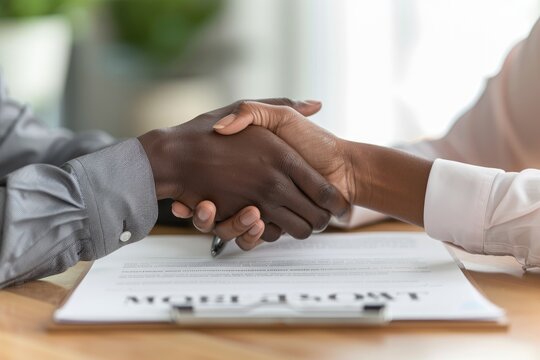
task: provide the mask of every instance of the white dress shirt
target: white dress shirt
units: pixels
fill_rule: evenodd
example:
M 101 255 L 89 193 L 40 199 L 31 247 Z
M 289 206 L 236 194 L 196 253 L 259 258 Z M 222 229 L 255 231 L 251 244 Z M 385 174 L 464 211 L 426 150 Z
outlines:
M 424 207 L 424 225 L 427 233 L 434 238 L 455 244 L 470 252 L 499 255 L 512 255 L 525 267 L 540 266 L 540 97 L 540 21 L 538 21 L 527 38 L 512 49 L 498 74 L 489 80 L 482 95 L 473 107 L 460 117 L 448 133 L 441 139 L 424 141 L 404 146 L 400 149 L 422 157 L 435 160 L 429 178 Z M 355 208 L 351 220 L 342 226 L 351 227 L 382 219 L 381 215 L 365 209 Z

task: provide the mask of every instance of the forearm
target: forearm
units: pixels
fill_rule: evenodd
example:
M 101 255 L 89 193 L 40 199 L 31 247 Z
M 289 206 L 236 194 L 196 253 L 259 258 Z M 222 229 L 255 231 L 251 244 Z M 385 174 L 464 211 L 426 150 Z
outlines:
M 349 164 L 349 173 L 348 177 L 349 185 L 354 194 L 354 204 L 381 212 L 404 221 L 423 226 L 424 202 L 428 180 L 432 162 L 406 153 L 402 151 L 373 145 L 351 142 L 346 142 L 346 152 Z
M 347 143 L 351 172 L 348 178 L 353 190 L 355 204 L 369 208 L 423 227 L 431 237 L 454 244 L 470 252 L 498 255 L 511 255 L 527 267 L 540 265 L 540 247 L 538 243 L 539 230 L 537 225 L 540 219 L 540 196 L 537 190 L 540 183 L 540 170 L 529 169 L 518 173 L 439 159 L 433 162 L 393 149 L 357 143 Z

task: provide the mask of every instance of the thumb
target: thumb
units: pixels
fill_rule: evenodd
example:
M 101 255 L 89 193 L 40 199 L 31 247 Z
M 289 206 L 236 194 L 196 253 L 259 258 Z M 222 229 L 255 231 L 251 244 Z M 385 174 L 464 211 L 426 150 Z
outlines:
M 275 133 L 277 133 L 279 127 L 292 119 L 291 115 L 295 114 L 303 118 L 297 111 L 289 107 L 273 105 L 250 101 L 242 103 L 235 111 L 219 120 L 213 127 L 215 131 L 223 135 L 231 135 L 240 132 L 250 125 L 254 125 L 263 127 Z
M 296 103 L 293 107 L 294 109 L 303 115 L 307 117 L 315 114 L 321 110 L 322 104 L 320 101 L 312 100 L 304 100 L 306 101 L 301 101 Z
M 254 119 L 253 115 L 249 112 L 239 112 L 237 113 L 232 113 L 224 117 L 214 124 L 213 129 L 217 132 L 223 135 L 231 135 L 239 132 L 243 130 L 248 126 L 254 123 Z

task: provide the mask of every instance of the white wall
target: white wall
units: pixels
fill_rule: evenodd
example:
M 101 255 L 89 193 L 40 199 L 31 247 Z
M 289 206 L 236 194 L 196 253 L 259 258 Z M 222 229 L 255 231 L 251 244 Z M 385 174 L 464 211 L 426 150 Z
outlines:
M 294 0 L 296 16 L 289 19 L 298 26 L 293 34 L 297 41 L 289 48 L 294 77 L 288 77 L 293 96 L 322 99 L 325 104 L 324 110 L 316 119 L 319 123 L 346 138 L 383 144 L 441 134 L 478 95 L 487 77 L 495 73 L 512 45 L 527 34 L 540 13 L 537 0 L 512 1 L 508 0 L 375 0 L 369 1 L 347 0 Z
M 172 79 L 149 89 L 125 76 L 112 76 L 95 49 L 81 51 L 78 59 L 92 69 L 77 77 L 79 106 L 71 125 L 77 129 L 100 127 L 119 135 L 132 135 L 148 128 L 186 121 L 197 114 L 238 99 L 286 96 L 303 99 L 321 99 L 324 104 L 323 111 L 313 119 L 341 137 L 380 144 L 387 144 L 441 134 L 478 95 L 487 77 L 495 73 L 511 46 L 526 35 L 540 13 L 539 0 L 229 0 L 225 11 L 217 22 L 205 31 L 206 48 L 214 48 L 212 44 L 223 46 L 226 51 L 212 54 L 215 63 L 213 72 L 196 75 L 193 79 Z M 131 91 L 137 93 L 136 101 L 129 101 Z M 202 54 L 199 61 L 207 61 Z

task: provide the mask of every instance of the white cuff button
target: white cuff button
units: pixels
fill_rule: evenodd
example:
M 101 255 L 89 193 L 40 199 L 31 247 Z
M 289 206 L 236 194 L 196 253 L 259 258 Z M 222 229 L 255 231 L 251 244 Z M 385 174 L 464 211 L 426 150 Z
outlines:
M 129 241 L 130 240 L 132 235 L 131 232 L 127 231 L 124 231 L 120 236 L 120 241 L 125 242 Z

